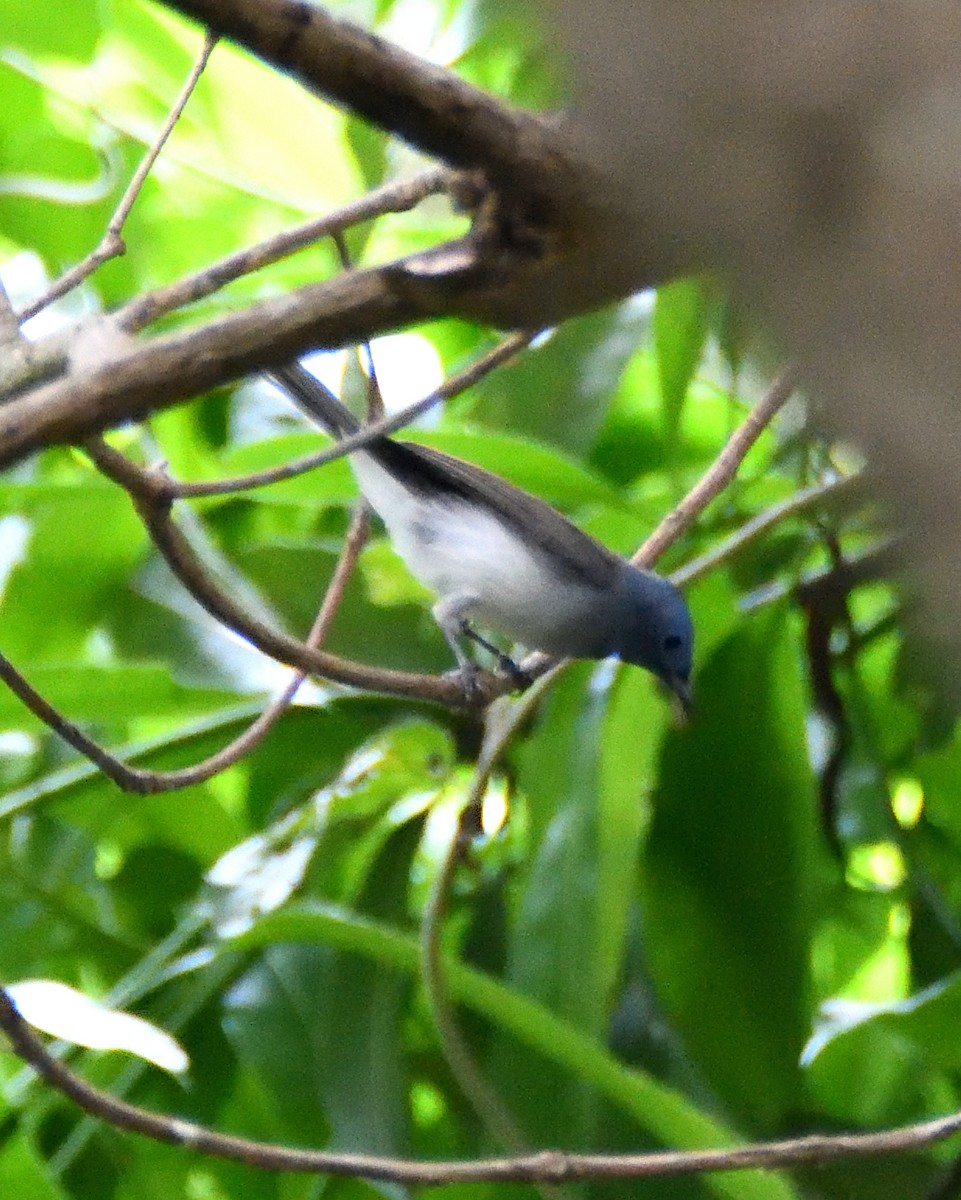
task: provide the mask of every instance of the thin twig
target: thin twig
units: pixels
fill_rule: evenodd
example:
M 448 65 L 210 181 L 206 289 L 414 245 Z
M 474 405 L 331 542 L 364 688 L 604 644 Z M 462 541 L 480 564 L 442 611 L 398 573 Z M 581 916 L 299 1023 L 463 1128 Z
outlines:
M 670 579 L 676 586 L 683 587 L 706 575 L 756 541 L 776 525 L 839 493 L 850 491 L 864 479 L 861 473 L 828 479 L 801 490 L 779 503 L 759 513 L 741 526 L 727 538 L 699 557 L 691 560 L 671 574 Z
M 373 1155 L 297 1149 L 219 1133 L 181 1119 L 158 1114 L 125 1102 L 94 1086 L 52 1056 L 15 1007 L 7 993 L 0 988 L 0 1024 L 16 1054 L 32 1066 L 52 1086 L 85 1111 L 114 1126 L 202 1154 L 245 1163 L 264 1170 L 347 1176 L 435 1187 L 458 1182 L 552 1182 L 612 1178 L 667 1178 L 719 1170 L 772 1169 L 852 1158 L 876 1157 L 926 1148 L 961 1131 L 961 1112 L 899 1128 L 867 1133 L 820 1134 L 731 1148 L 655 1152 L 636 1155 L 586 1154 L 546 1151 L 520 1156 L 472 1160 L 424 1161 Z
M 244 731 L 230 743 L 205 759 L 188 767 L 167 771 L 155 771 L 130 765 L 112 755 L 61 714 L 32 687 L 4 656 L 0 653 L 0 677 L 33 713 L 69 744 L 90 760 L 123 790 L 140 794 L 156 794 L 180 789 L 203 782 L 231 766 L 252 751 L 267 735 L 287 709 L 307 675 L 299 669 L 282 691 Z M 343 595 L 344 589 L 366 536 L 367 524 L 365 511 L 359 507 L 350 528 L 334 573 L 317 616 L 304 644 L 311 649 L 317 649 L 323 643 Z
M 774 381 L 767 392 L 753 407 L 747 417 L 730 438 L 721 453 L 698 483 L 660 523 L 632 557 L 632 562 L 641 567 L 649 567 L 690 527 L 705 508 L 732 480 L 746 455 L 779 410 L 791 396 L 797 385 L 795 370 L 789 365 Z
M 165 314 L 205 298 L 235 280 L 289 256 L 323 238 L 387 213 L 408 211 L 428 196 L 442 192 L 448 184 L 449 172 L 442 168 L 431 168 L 411 178 L 386 184 L 328 214 L 315 218 L 266 239 L 254 246 L 227 256 L 210 265 L 167 286 L 134 298 L 113 315 L 118 328 L 135 333 Z
M 505 338 L 496 346 L 467 367 L 451 376 L 436 390 L 421 400 L 397 412 L 365 426 L 357 433 L 344 438 L 331 447 L 298 458 L 274 468 L 221 480 L 189 482 L 167 481 L 167 493 L 170 498 L 194 498 L 251 489 L 289 479 L 345 456 L 379 438 L 402 428 L 438 404 L 468 389 L 498 366 L 510 360 L 533 340 L 535 333 L 514 333 Z
M 4 655 L 0 653 L 0 678 L 31 712 L 76 750 L 89 759 L 109 778 L 125 790 L 146 793 L 164 789 L 152 787 L 152 773 L 128 766 L 115 758 L 59 712 L 39 693 L 28 682 Z
M 124 253 L 126 249 L 122 231 L 127 218 L 148 176 L 197 84 L 218 39 L 216 35 L 209 31 L 205 35 L 201 51 L 164 124 L 141 161 L 110 220 L 99 245 L 79 263 L 64 274 L 43 295 L 26 306 L 19 315 L 21 321 L 27 320 L 70 291 L 107 261 Z
M 711 465 L 698 482 L 664 518 L 631 558 L 633 563 L 644 568 L 651 568 L 656 561 L 694 522 L 711 501 L 730 483 L 750 449 L 796 387 L 794 368 L 788 367 L 783 370 L 765 395 L 754 406 L 743 423 L 736 429 Z M 535 678 L 556 665 L 556 660 L 539 651 L 529 655 L 520 666 L 525 674 Z
M 128 492 L 153 542 L 182 584 L 211 616 L 275 660 L 329 680 L 370 691 L 427 700 L 455 708 L 478 706 L 507 686 L 507 681 L 488 674 L 479 678 L 476 697 L 467 698 L 458 675 L 439 677 L 366 666 L 312 648 L 250 615 L 211 577 L 181 530 L 172 519 L 164 483 L 157 473 L 144 470 L 98 439 L 90 439 L 84 444 L 99 469 Z

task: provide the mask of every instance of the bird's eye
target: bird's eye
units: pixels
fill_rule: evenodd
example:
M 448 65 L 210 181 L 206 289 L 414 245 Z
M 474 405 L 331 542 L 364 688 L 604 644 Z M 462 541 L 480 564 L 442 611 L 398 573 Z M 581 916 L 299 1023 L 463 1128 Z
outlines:
M 664 640 L 663 645 L 664 649 L 670 651 L 678 649 L 681 645 L 681 638 L 677 635 L 668 635 Z

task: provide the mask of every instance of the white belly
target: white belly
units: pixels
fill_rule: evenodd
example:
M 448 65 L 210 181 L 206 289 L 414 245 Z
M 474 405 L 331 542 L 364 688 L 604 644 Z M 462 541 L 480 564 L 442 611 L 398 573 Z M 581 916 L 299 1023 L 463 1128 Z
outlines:
M 529 550 L 511 529 L 494 516 L 462 503 L 454 510 L 425 502 L 400 484 L 366 455 L 353 455 L 352 464 L 365 497 L 384 522 L 396 550 L 414 576 L 441 598 L 467 596 L 474 598 L 467 614 L 483 627 L 502 632 L 532 648 L 554 651 L 549 629 L 564 647 L 573 647 L 585 613 L 598 603 L 596 594 L 569 579 L 561 579 L 537 550 Z

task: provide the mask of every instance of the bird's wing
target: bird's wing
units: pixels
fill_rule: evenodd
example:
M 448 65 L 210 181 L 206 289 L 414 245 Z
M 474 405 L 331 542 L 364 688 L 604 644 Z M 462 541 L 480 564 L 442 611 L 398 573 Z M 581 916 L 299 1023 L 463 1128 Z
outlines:
M 428 447 L 383 437 L 372 440 L 363 451 L 412 493 L 430 499 L 442 494 L 493 510 L 506 525 L 517 529 L 541 548 L 555 565 L 563 565 L 572 577 L 595 587 L 612 587 L 623 560 L 568 521 L 551 506 L 477 466 Z M 340 437 L 358 432 L 360 426 L 355 417 L 325 386 L 297 362 L 275 370 L 272 377 L 313 420 Z
M 376 441 L 366 450 L 409 491 L 431 499 L 441 492 L 468 504 L 479 505 L 494 511 L 503 522 L 543 549 L 553 562 L 563 565 L 572 577 L 595 587 L 612 587 L 624 562 L 616 554 L 579 529 L 548 504 L 478 466 L 425 446 L 384 438 Z

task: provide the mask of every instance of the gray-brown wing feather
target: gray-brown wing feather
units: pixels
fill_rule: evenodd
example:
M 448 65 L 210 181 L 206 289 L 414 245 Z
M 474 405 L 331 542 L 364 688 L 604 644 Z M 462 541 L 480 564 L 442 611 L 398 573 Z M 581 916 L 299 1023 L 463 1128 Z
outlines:
M 573 577 L 599 588 L 613 587 L 623 560 L 579 529 L 545 502 L 475 465 L 425 446 L 384 439 L 376 442 L 370 449 L 383 466 L 411 490 L 429 496 L 443 491 L 465 502 L 482 505 L 494 511 L 507 524 L 541 547 L 554 562 L 565 567 Z
M 613 587 L 623 560 L 577 528 L 549 505 L 477 466 L 427 447 L 383 437 L 373 440 L 364 450 L 411 492 L 430 498 L 444 492 L 465 502 L 479 504 L 494 510 L 502 520 L 542 547 L 555 565 L 565 567 L 572 577 L 598 588 Z M 345 406 L 298 362 L 273 371 L 274 379 L 313 419 L 340 437 L 359 430 L 358 422 Z

